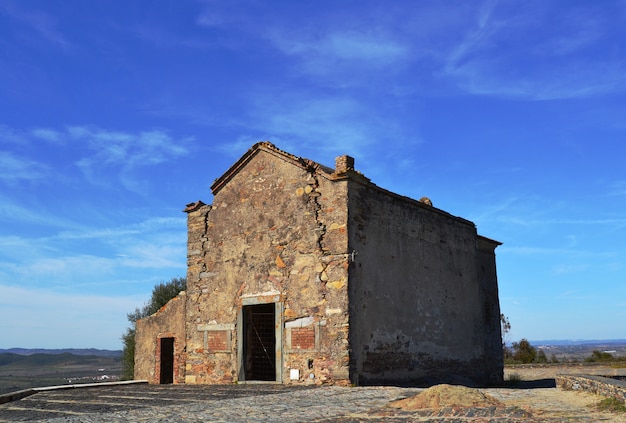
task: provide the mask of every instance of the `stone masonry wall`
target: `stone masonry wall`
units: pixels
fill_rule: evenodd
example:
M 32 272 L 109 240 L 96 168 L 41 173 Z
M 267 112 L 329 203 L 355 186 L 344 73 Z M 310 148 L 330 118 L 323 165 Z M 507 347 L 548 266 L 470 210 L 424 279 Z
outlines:
M 245 380 L 252 355 L 244 357 L 244 347 L 254 335 L 247 328 L 253 308 L 269 315 L 275 313 L 276 352 L 276 381 L 293 384 L 354 383 L 496 383 L 502 380 L 499 309 L 494 250 L 499 243 L 479 236 L 473 223 L 436 209 L 428 199 L 417 201 L 380 189 L 354 169 L 354 160 L 347 156 L 337 158 L 334 170 L 285 153 L 266 143 L 257 144 L 212 185 L 214 200 L 212 206 L 199 202 L 188 205 L 188 264 L 186 306 L 184 312 L 186 351 L 184 373 L 185 383 L 231 383 Z M 256 306 L 273 302 L 274 308 Z
M 586 375 L 557 375 L 555 379 L 557 387 L 566 390 L 578 390 L 590 392 L 610 398 L 614 398 L 626 404 L 626 382 L 605 377 Z
M 241 376 L 238 353 L 240 330 L 237 326 L 244 302 L 277 302 L 282 304 L 284 325 L 279 342 L 282 355 L 282 378 L 285 383 L 320 383 L 342 381 L 348 378 L 347 246 L 346 223 L 347 205 L 345 181 L 330 181 L 328 174 L 312 163 L 273 152 L 271 148 L 261 148 L 231 173 L 215 194 L 212 206 L 197 203 L 188 208 L 188 258 L 186 324 L 187 359 L 185 373 L 186 383 L 233 383 Z
M 184 321 L 185 315 L 186 296 L 185 292 L 181 292 L 178 296 L 172 299 L 156 313 L 136 322 L 135 353 L 135 359 L 134 380 L 146 380 L 150 383 L 158 384 L 160 376 L 160 338 L 174 338 L 174 383 L 184 383 L 185 345 L 185 325 Z

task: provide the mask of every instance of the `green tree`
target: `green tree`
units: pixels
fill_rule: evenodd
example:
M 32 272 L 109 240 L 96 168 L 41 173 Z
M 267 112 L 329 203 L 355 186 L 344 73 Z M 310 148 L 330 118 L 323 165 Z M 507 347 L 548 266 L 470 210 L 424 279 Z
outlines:
M 501 313 L 500 315 L 501 331 L 501 338 L 503 354 L 505 360 L 510 358 L 511 352 L 507 345 L 510 331 L 511 329 L 511 325 L 508 317 Z
M 513 352 L 512 357 L 515 361 L 523 363 L 532 363 L 535 361 L 537 354 L 537 350 L 530 344 L 528 340 L 523 339 L 518 342 L 514 342 L 512 345 L 512 350 Z
M 136 324 L 137 320 L 154 314 L 170 300 L 186 289 L 186 278 L 173 278 L 168 282 L 161 282 L 154 287 L 149 301 L 141 308 L 137 308 L 132 312 L 127 314 L 127 318 L 130 324 L 121 338 L 123 343 L 122 360 L 122 379 L 128 380 L 132 380 L 134 376 L 134 366 L 135 344 Z

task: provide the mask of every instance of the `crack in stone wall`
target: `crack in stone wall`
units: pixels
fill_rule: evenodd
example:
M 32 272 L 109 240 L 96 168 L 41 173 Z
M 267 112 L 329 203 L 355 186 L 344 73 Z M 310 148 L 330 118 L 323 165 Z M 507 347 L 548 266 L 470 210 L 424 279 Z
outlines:
M 322 211 L 323 209 L 319 199 L 323 195 L 319 191 L 320 184 L 317 169 L 313 166 L 308 166 L 307 169 L 309 173 L 310 181 L 305 189 L 305 192 L 308 196 L 309 202 L 312 206 L 314 219 L 317 226 L 315 230 L 316 236 L 316 245 L 318 250 L 322 256 L 330 254 L 324 247 L 324 238 L 328 228 L 322 220 Z M 327 264 L 320 261 L 316 268 L 317 272 L 317 280 L 325 285 L 328 280 L 328 276 L 326 272 Z M 325 293 L 321 293 L 324 297 Z

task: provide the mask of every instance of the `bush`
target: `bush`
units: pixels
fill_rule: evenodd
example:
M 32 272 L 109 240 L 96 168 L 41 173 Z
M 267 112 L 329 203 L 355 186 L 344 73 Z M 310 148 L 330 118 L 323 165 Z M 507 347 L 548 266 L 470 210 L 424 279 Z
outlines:
M 539 363 L 547 363 L 548 361 L 548 360 L 543 350 L 539 350 L 536 355 L 534 362 Z
M 614 360 L 614 358 L 612 354 L 605 352 L 601 352 L 598 350 L 593 350 L 591 356 L 586 358 L 585 357 L 585 362 L 609 362 Z
M 602 400 L 596 404 L 597 409 L 601 411 L 620 412 L 626 412 L 626 404 L 616 398 L 611 397 Z
M 515 373 L 513 373 L 508 375 L 507 379 L 505 384 L 508 386 L 519 386 L 522 382 L 522 378 L 519 374 Z

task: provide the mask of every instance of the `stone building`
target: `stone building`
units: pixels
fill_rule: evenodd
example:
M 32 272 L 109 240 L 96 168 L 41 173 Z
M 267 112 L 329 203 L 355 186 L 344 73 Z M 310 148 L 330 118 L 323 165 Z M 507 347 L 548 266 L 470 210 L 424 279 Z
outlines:
M 427 197 L 418 201 L 381 189 L 354 168 L 354 160 L 348 156 L 337 157 L 334 169 L 282 151 L 266 141 L 255 145 L 210 186 L 214 197 L 212 206 L 199 201 L 188 205 L 188 256 L 187 289 L 157 313 L 137 323 L 135 378 L 157 383 L 182 383 L 203 384 L 265 381 L 295 384 L 430 384 L 444 382 L 487 384 L 501 382 L 503 375 L 499 305 L 495 258 L 498 242 L 478 235 L 474 223 L 435 208 Z

